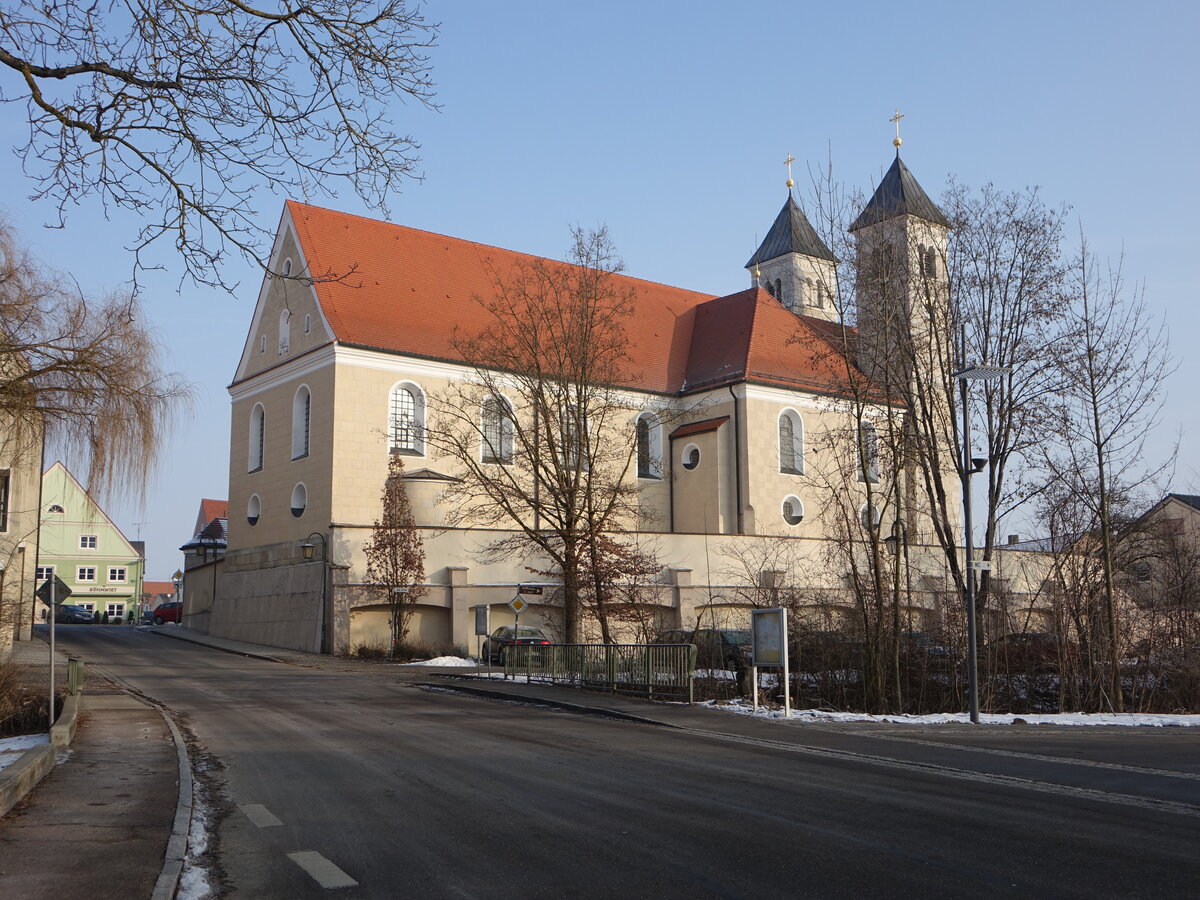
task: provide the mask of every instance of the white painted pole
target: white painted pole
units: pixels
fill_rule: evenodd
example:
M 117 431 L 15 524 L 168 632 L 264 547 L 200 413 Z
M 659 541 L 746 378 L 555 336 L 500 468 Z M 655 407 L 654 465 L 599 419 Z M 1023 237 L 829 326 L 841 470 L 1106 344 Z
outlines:
M 48 734 L 52 728 L 55 720 L 55 630 L 56 608 L 56 575 L 52 575 L 50 586 L 49 627 L 50 634 L 49 651 L 49 708 L 48 717 L 49 721 Z
M 782 607 L 781 611 L 782 623 L 782 650 L 785 708 L 785 718 L 790 718 L 790 671 L 789 666 L 788 643 L 787 609 Z

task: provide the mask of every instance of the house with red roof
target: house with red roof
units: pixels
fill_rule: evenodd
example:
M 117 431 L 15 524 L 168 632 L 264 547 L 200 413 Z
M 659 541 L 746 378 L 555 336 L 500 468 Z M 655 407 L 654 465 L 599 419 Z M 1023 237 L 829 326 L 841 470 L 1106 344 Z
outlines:
M 408 493 L 426 552 L 426 589 L 412 622 L 413 641 L 473 646 L 472 608 L 488 606 L 494 624 L 504 624 L 516 587 L 547 564 L 534 558 L 487 559 L 481 550 L 496 531 L 448 523 L 440 498 L 457 477 L 453 462 L 427 440 L 432 405 L 471 377 L 458 339 L 488 325 L 485 300 L 531 265 L 569 266 L 462 239 L 289 201 L 285 205 L 265 277 L 230 391 L 232 408 L 227 547 L 205 627 L 215 634 L 312 651 L 341 652 L 386 636 L 386 609 L 363 604 L 364 555 L 391 453 L 405 454 Z M 839 583 L 821 554 L 834 526 L 825 516 L 830 484 L 813 477 L 816 470 L 871 465 L 838 457 L 814 438 L 846 426 L 845 399 L 865 383 L 865 371 L 852 356 L 856 333 L 840 319 L 835 276 L 839 263 L 790 194 L 746 268 L 749 288 L 720 297 L 622 275 L 612 275 L 631 298 L 626 368 L 620 378 L 633 412 L 611 440 L 637 443 L 635 482 L 643 515 L 629 526 L 646 534 L 664 565 L 658 586 L 660 620 L 666 628 L 735 609 L 733 564 L 786 542 L 820 582 Z M 931 266 L 945 246 L 948 224 L 898 157 L 851 231 L 859 242 L 899 241 L 915 266 Z M 868 501 L 869 477 L 845 482 L 860 515 L 878 522 L 885 513 Z M 555 613 L 552 590 L 536 611 L 553 630 Z M 885 415 L 887 398 L 872 397 L 868 416 Z

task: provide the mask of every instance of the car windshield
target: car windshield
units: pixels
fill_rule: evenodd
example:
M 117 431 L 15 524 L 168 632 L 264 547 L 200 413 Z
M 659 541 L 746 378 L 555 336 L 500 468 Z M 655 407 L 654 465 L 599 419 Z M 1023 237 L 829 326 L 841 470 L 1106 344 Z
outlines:
M 519 627 L 517 630 L 516 637 L 543 638 L 544 636 L 540 629 L 533 627 Z

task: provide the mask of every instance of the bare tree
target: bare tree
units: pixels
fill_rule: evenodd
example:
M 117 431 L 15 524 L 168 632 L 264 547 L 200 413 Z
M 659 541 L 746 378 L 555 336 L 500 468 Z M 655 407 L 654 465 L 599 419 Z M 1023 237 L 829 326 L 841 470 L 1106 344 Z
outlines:
M 140 492 L 164 445 L 169 419 L 180 401 L 187 401 L 191 394 L 179 377 L 161 370 L 156 337 L 142 321 L 136 300 L 116 294 L 99 301 L 84 296 L 68 277 L 45 268 L 21 247 L 15 234 L 0 221 L 0 408 L 7 418 L 1 436 L 10 457 L 39 458 L 43 428 L 48 449 L 74 461 L 77 469 L 86 472 L 89 491 L 118 487 Z
M 456 350 L 471 368 L 471 379 L 451 386 L 444 396 L 430 398 L 435 417 L 429 441 L 456 462 L 460 480 L 447 490 L 448 522 L 512 530 L 487 548 L 493 558 L 536 555 L 549 561 L 562 583 L 566 642 L 580 642 L 584 602 L 597 612 L 609 608 L 612 585 L 605 580 L 623 556 L 632 559 L 639 554 L 623 536 L 628 523 L 636 521 L 636 483 L 629 475 L 635 457 L 634 416 L 641 410 L 633 396 L 619 386 L 630 382 L 626 321 L 634 309 L 632 292 L 614 277 L 622 268 L 605 229 L 590 233 L 576 228 L 569 264 L 534 259 L 507 275 L 495 274 L 495 293 L 479 300 L 486 322 L 478 333 L 457 335 Z M 543 571 L 545 564 L 531 562 L 530 571 Z
M 1152 321 L 1140 290 L 1127 290 L 1120 266 L 1106 267 L 1099 263 L 1081 235 L 1078 253 L 1070 268 L 1069 293 L 1062 299 L 1069 312 L 1068 338 L 1059 354 L 1061 382 L 1054 408 L 1056 445 L 1044 455 L 1048 478 L 1091 512 L 1101 586 L 1101 613 L 1109 674 L 1106 706 L 1119 712 L 1123 707 L 1121 678 L 1119 668 L 1118 565 L 1116 539 L 1122 524 L 1121 507 L 1133 505 L 1138 489 L 1144 489 L 1170 465 L 1170 460 L 1156 466 L 1145 455 L 1146 438 L 1158 418 L 1163 400 L 1161 386 L 1173 369 L 1164 324 Z
M 375 589 L 384 593 L 390 615 L 391 655 L 395 657 L 406 640 L 410 622 L 418 600 L 424 595 L 424 552 L 405 487 L 403 461 L 401 455 L 393 453 L 389 458 L 388 472 L 381 497 L 381 511 L 372 528 L 371 538 L 364 546 L 367 580 L 373 584 Z
M 56 203 L 60 225 L 69 207 L 92 195 L 104 205 L 132 211 L 146 221 L 133 244 L 136 275 L 147 247 L 162 238 L 172 241 L 182 255 L 188 276 L 199 283 L 224 286 L 219 265 L 230 247 L 256 258 L 266 268 L 260 248 L 266 234 L 254 223 L 260 187 L 307 196 L 314 191 L 330 192 L 333 179 L 348 182 L 366 202 L 379 207 L 416 168 L 417 141 L 397 131 L 387 106 L 394 99 L 433 105 L 428 56 L 437 29 L 419 14 L 419 6 L 398 0 L 337 0 L 316 4 L 286 1 L 264 9 L 239 0 L 65 3 L 48 0 L 17 0 L 0 9 L 0 102 L 25 103 L 30 127 L 27 139 L 15 146 L 36 186 L 34 197 Z

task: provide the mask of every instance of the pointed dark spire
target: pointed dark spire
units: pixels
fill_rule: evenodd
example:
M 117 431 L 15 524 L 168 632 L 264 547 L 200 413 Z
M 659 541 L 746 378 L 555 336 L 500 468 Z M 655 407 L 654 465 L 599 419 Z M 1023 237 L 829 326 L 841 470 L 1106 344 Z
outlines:
M 745 268 L 794 252 L 807 256 L 835 261 L 834 255 L 820 238 L 800 207 L 789 192 L 788 199 L 756 252 L 746 264 Z
M 896 159 L 883 178 L 867 205 L 848 230 L 852 232 L 888 219 L 904 215 L 911 215 L 948 228 L 951 224 L 924 191 L 910 171 L 901 160 L 897 149 Z

